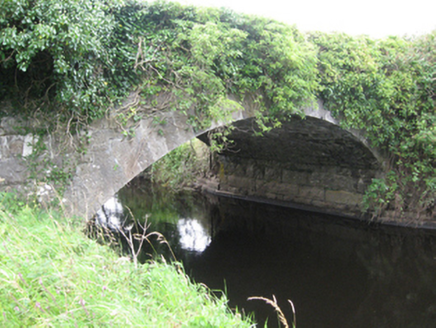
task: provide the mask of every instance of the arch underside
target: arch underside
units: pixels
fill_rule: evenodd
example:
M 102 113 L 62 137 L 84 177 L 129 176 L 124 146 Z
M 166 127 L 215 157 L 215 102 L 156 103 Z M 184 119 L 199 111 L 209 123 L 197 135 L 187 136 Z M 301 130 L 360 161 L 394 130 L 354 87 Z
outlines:
M 267 199 L 306 208 L 353 216 L 361 216 L 361 206 L 364 193 L 373 178 L 379 176 L 380 164 L 369 148 L 351 133 L 334 124 L 318 118 L 308 117 L 303 119 L 295 115 L 289 122 L 283 123 L 281 128 L 274 129 L 260 137 L 253 134 L 253 118 L 233 123 L 235 128 L 229 137 L 235 142 L 216 157 L 215 171 L 218 181 L 217 192 L 222 194 L 254 199 Z

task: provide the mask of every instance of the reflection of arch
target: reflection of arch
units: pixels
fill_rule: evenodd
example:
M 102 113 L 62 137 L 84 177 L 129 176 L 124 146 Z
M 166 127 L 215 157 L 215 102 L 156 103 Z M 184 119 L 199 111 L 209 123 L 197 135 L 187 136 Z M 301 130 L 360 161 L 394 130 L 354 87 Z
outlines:
M 102 119 L 89 127 L 89 143 L 87 153 L 82 159 L 77 168 L 71 184 L 65 195 L 66 208 L 70 214 L 82 216 L 89 218 L 99 209 L 102 204 L 132 179 L 164 155 L 186 142 L 206 132 L 202 131 L 196 132 L 187 122 L 187 117 L 176 112 L 163 112 L 143 119 L 137 123 L 132 137 L 126 137 L 121 134 L 116 125 L 107 119 Z M 318 120 L 328 122 L 334 125 L 338 125 L 337 121 L 332 117 L 330 112 L 322 108 L 322 103 L 315 109 L 308 109 L 304 110 L 307 117 L 312 117 Z M 241 121 L 253 117 L 253 105 L 249 103 L 243 103 L 245 111 L 238 111 L 233 114 L 233 122 Z M 229 122 L 222 122 L 213 126 L 208 130 L 231 123 Z M 357 132 L 351 132 L 363 141 Z M 158 125 L 154 122 L 166 122 Z

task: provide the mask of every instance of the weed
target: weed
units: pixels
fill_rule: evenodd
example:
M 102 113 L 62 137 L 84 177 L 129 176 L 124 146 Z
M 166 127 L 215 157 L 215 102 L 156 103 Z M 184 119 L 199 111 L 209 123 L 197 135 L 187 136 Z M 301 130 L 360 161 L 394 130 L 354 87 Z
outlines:
M 273 307 L 277 313 L 280 321 L 284 326 L 285 328 L 289 328 L 289 325 L 287 320 L 284 314 L 278 304 L 276 299 L 274 295 L 272 296 L 273 300 L 264 297 L 260 297 L 256 296 L 248 298 L 248 300 L 260 300 L 265 301 L 265 302 Z M 292 309 L 293 315 L 293 317 L 292 328 L 296 328 L 296 317 L 295 308 L 291 300 L 288 300 Z

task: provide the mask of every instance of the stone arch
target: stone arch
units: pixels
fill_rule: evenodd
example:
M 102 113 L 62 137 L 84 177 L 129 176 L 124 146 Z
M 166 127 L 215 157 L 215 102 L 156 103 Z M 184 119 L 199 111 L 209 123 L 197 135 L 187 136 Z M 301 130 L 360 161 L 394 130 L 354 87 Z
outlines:
M 203 131 L 194 131 L 187 121 L 186 116 L 176 112 L 163 112 L 158 114 L 158 120 L 156 116 L 143 119 L 136 125 L 133 136 L 125 137 L 120 132 L 109 120 L 103 119 L 91 125 L 88 132 L 89 143 L 87 155 L 83 157 L 77 168 L 71 184 L 64 197 L 67 211 L 71 214 L 89 218 L 99 209 L 102 204 L 132 179 L 164 155 L 186 142 L 205 133 L 209 130 L 231 123 L 231 122 L 220 122 Z M 342 130 L 338 127 L 339 123 L 328 110 L 324 109 L 320 101 L 317 108 L 309 108 L 304 110 L 306 117 L 318 120 Z M 232 122 L 242 121 L 252 118 L 254 114 L 249 102 L 244 104 L 245 110 L 233 113 Z M 355 138 L 365 145 L 365 140 L 358 131 L 349 131 Z M 165 124 L 155 124 L 156 120 Z M 373 154 L 377 154 L 373 149 Z
M 234 112 L 229 122 L 218 122 L 205 131 L 195 131 L 187 122 L 187 117 L 177 112 L 157 112 L 135 123 L 133 136 L 124 136 L 115 120 L 107 117 L 91 124 L 85 133 L 89 142 L 85 153 L 80 153 L 75 149 L 71 149 L 66 152 L 59 151 L 65 141 L 65 137 L 48 136 L 44 141 L 51 163 L 60 168 L 69 161 L 75 165 L 71 183 L 64 194 L 63 200 L 67 214 L 90 218 L 107 200 L 132 179 L 160 158 L 183 143 L 201 135 L 214 128 L 236 122 L 243 125 L 245 120 L 253 119 L 256 105 L 248 97 L 242 103 L 244 110 Z M 13 118 L 4 117 L 0 121 L 0 190 L 18 189 L 26 191 L 29 173 L 26 161 L 32 161 L 33 146 L 39 138 L 31 135 L 18 135 L 15 126 L 31 126 L 33 122 L 23 121 Z M 317 107 L 304 109 L 306 120 L 302 120 L 297 116 L 291 120 L 291 125 L 296 122 L 321 122 L 316 126 L 325 131 L 335 131 L 351 137 L 360 148 L 367 151 L 366 160 L 375 160 L 379 164 L 383 162 L 383 157 L 374 149 L 368 147 L 364 135 L 358 131 L 344 130 L 339 127 L 339 121 L 333 118 L 330 112 L 319 101 Z M 285 122 L 284 128 L 271 131 L 265 138 L 280 138 L 280 134 L 290 128 Z M 50 194 L 50 186 L 40 186 L 38 193 Z M 256 192 L 263 197 L 269 196 L 261 192 L 262 188 L 257 187 Z M 132 101 L 133 93 L 126 101 L 127 106 Z M 252 143 L 261 142 L 261 138 L 248 141 Z M 165 122 L 165 124 L 156 124 L 156 122 Z M 220 187 L 226 186 L 224 181 Z M 327 132 L 323 138 L 328 138 Z

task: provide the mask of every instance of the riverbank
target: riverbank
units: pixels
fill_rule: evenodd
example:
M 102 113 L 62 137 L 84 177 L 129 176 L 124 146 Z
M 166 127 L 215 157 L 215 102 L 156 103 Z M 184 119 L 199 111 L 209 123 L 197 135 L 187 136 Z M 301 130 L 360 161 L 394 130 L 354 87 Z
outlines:
M 181 265 L 162 262 L 150 262 L 136 267 L 129 258 L 120 256 L 107 246 L 103 246 L 85 236 L 83 223 L 67 220 L 58 213 L 27 205 L 16 200 L 8 194 L 0 194 L 0 327 L 57 326 L 94 326 L 197 327 L 250 327 L 254 324 L 237 313 L 235 314 L 228 310 L 226 297 L 216 298 L 203 285 L 193 284 L 184 273 Z

